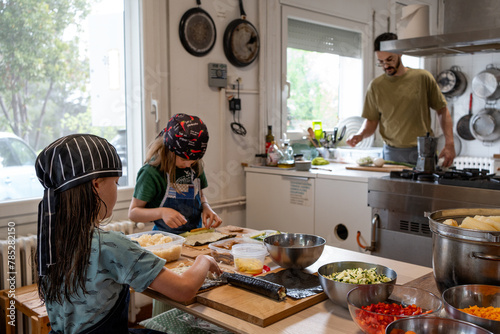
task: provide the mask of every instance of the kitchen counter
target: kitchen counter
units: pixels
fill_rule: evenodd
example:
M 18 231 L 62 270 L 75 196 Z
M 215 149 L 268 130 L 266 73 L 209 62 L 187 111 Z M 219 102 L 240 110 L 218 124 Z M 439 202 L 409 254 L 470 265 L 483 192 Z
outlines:
M 309 171 L 298 171 L 293 168 L 289 169 L 283 168 L 251 165 L 251 166 L 245 168 L 245 171 L 279 175 L 327 179 L 337 179 L 349 181 L 367 182 L 369 178 L 374 177 L 378 178 L 379 177 L 388 176 L 390 172 L 376 172 L 370 171 L 350 170 L 345 168 L 358 166 L 356 164 L 336 163 L 331 163 L 328 165 L 313 166 Z
M 236 333 L 304 333 L 305 328 L 309 333 L 362 333 L 352 320 L 348 310 L 335 304 L 328 299 L 290 316 L 266 327 L 261 327 L 203 305 L 196 303 L 187 306 L 173 301 L 151 289 L 147 289 L 143 293 L 158 300 L 165 302 L 205 320 Z M 384 265 L 396 271 L 398 275 L 397 284 L 419 284 L 424 280 L 432 285 L 432 268 L 420 266 L 334 247 L 326 245 L 322 255 L 318 261 L 305 270 L 314 274 L 320 266 L 327 263 L 339 261 L 360 261 Z M 267 264 L 273 269 L 278 266 L 269 260 Z

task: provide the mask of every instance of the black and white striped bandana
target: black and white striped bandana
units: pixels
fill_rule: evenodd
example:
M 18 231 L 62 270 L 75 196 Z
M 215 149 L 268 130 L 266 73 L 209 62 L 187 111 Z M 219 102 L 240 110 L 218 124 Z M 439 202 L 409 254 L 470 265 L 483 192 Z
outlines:
M 96 178 L 122 176 L 122 163 L 114 147 L 107 140 L 97 136 L 88 134 L 76 134 L 60 138 L 48 146 L 38 155 L 35 165 L 37 176 L 44 189 L 44 196 L 38 207 L 38 254 L 39 276 L 46 275 L 48 267 L 56 262 L 54 255 L 55 237 L 54 215 L 57 209 L 56 204 L 56 197 L 61 192 Z

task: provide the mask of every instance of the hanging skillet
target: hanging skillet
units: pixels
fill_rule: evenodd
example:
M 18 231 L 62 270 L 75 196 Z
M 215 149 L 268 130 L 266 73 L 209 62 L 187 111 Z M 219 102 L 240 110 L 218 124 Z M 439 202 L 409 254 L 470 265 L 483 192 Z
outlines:
M 258 54 L 260 46 L 259 36 L 257 30 L 251 23 L 246 20 L 246 15 L 243 8 L 242 0 L 239 0 L 241 19 L 233 20 L 227 27 L 224 34 L 224 43 L 223 41 L 224 52 L 229 62 L 235 66 L 242 67 L 250 65 L 256 58 Z
M 179 26 L 179 36 L 182 44 L 187 51 L 194 56 L 200 57 L 209 53 L 212 49 L 216 40 L 216 28 L 214 22 L 211 17 L 207 12 L 200 8 L 201 4 L 201 0 L 196 0 L 198 6 L 187 11 L 182 17 Z
M 462 95 L 465 91 L 467 87 L 467 80 L 465 76 L 459 69 L 457 66 L 452 66 L 451 69 L 441 72 L 438 76 L 436 80 L 441 91 L 446 97 L 453 97 Z

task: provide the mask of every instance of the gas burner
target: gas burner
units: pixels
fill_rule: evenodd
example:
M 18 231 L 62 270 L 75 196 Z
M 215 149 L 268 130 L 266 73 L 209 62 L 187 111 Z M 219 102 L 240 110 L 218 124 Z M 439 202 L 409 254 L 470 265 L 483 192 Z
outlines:
M 434 182 L 436 178 L 436 175 L 420 171 L 407 169 L 405 169 L 401 171 L 391 171 L 390 174 L 390 178 L 394 178 L 407 179 L 419 181 L 427 181 Z

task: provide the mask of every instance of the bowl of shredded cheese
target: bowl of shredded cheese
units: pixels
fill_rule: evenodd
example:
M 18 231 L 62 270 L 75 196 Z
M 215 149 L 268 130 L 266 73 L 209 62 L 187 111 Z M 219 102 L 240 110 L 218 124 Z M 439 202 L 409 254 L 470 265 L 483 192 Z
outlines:
M 445 290 L 442 295 L 446 312 L 452 318 L 469 322 L 489 330 L 495 333 L 500 333 L 500 286 L 476 284 L 467 284 L 451 287 Z
M 176 261 L 180 257 L 183 243 L 185 238 L 172 233 L 157 231 L 147 231 L 128 235 L 131 240 L 138 242 L 140 246 L 150 251 L 154 254 L 164 259 L 168 262 Z

